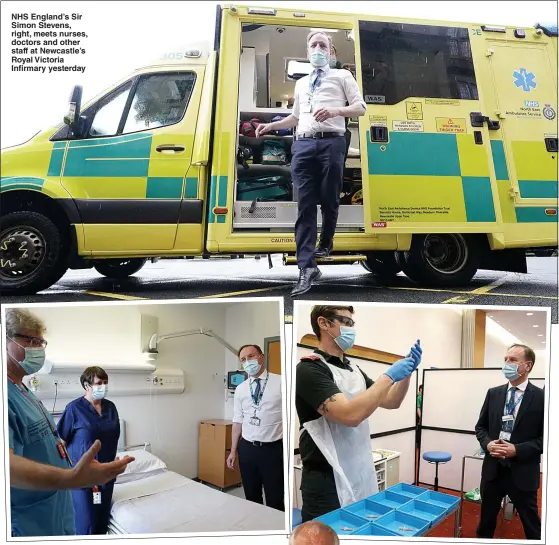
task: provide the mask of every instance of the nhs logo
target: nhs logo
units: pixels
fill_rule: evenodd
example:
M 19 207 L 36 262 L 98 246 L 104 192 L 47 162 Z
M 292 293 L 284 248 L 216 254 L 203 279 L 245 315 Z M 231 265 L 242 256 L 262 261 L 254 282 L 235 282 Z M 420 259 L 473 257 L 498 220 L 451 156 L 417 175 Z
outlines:
M 540 102 L 536 101 L 525 100 L 525 106 L 528 107 L 539 108 L 539 103 Z

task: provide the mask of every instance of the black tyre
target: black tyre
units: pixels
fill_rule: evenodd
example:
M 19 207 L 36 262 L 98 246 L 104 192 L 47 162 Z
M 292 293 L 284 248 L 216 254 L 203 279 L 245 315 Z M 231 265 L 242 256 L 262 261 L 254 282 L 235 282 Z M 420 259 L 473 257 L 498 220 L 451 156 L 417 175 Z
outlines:
M 409 251 L 403 252 L 402 258 L 405 263 L 404 273 L 417 282 L 425 285 L 450 287 L 467 284 L 471 280 L 478 270 L 481 249 L 475 237 L 461 234 L 431 234 L 427 235 L 414 235 Z
M 133 258 L 129 259 L 108 259 L 97 262 L 94 266 L 99 273 L 109 278 L 118 279 L 124 279 L 138 272 L 146 263 L 147 259 L 139 258 Z
M 31 295 L 50 287 L 58 281 L 65 273 L 68 267 L 68 244 L 60 229 L 47 217 L 37 212 L 18 211 L 4 215 L 0 221 L 0 294 L 5 295 Z
M 397 275 L 402 269 L 396 259 L 395 251 L 377 251 L 366 254 L 367 260 L 361 262 L 362 266 L 369 272 L 376 276 L 385 278 Z

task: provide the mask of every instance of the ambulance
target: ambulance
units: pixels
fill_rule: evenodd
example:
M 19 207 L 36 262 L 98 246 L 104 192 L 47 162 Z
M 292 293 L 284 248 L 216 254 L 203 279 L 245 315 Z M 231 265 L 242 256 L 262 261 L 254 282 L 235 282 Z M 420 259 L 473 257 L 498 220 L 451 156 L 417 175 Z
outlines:
M 320 264 L 361 263 L 367 271 L 387 281 L 401 271 L 417 284 L 443 287 L 468 284 L 478 269 L 526 273 L 526 252 L 550 256 L 557 246 L 558 181 L 557 176 L 557 26 L 540 24 L 522 28 L 365 15 L 227 5 L 218 7 L 213 48 L 191 47 L 174 50 L 129 75 L 92 100 L 82 105 L 82 87 L 74 87 L 68 111 L 58 126 L 45 129 L 26 143 L 1 151 L 0 291 L 4 294 L 32 294 L 54 285 L 68 269 L 94 268 L 109 278 L 124 278 L 139 271 L 148 260 L 196 256 L 284 254 L 283 264 L 296 264 L 294 230 L 298 207 L 290 169 L 293 134 L 285 131 L 254 138 L 255 126 L 287 115 L 296 80 L 312 71 L 306 57 L 306 40 L 311 29 L 323 29 L 333 40 L 338 68 L 353 72 L 367 105 L 366 115 L 348 122 L 351 139 L 345 166 L 340 212 L 333 253 Z

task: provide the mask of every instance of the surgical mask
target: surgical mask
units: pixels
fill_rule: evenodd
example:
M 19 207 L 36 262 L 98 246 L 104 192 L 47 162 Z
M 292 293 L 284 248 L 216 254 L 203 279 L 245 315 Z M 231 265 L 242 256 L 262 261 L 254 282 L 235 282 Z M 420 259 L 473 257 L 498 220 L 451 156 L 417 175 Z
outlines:
M 34 347 L 23 347 L 25 351 L 25 359 L 17 363 L 25 370 L 25 372 L 29 375 L 37 373 L 41 370 L 45 363 L 45 359 L 46 357 L 44 348 Z M 17 343 L 18 346 L 22 346 Z
M 356 336 L 356 332 L 354 328 L 346 326 L 340 326 L 340 335 L 334 339 L 337 345 L 345 352 L 352 348 L 354 344 Z
M 242 364 L 244 369 L 250 376 L 252 376 L 258 373 L 261 367 L 260 363 L 256 360 L 249 360 Z
M 521 376 L 518 371 L 519 367 L 519 365 L 518 364 L 510 363 L 506 363 L 503 368 L 503 373 L 505 377 L 508 381 L 513 381 L 517 380 Z
M 92 395 L 93 399 L 97 400 L 105 398 L 108 392 L 108 386 L 106 385 L 93 385 L 92 388 Z
M 329 59 L 327 55 L 322 51 L 314 51 L 313 53 L 312 51 L 310 58 L 310 62 L 313 67 L 321 67 L 325 66 L 328 62 Z

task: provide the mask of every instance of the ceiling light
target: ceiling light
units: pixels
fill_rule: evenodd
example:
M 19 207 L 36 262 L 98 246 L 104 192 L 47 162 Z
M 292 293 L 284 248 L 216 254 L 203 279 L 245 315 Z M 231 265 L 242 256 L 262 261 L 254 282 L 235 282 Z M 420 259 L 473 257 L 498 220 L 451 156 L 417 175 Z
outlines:
M 545 335 L 541 334 L 536 335 L 539 337 L 543 337 Z
M 532 316 L 533 314 L 533 312 L 529 312 L 525 314 L 528 316 Z
M 546 342 L 544 341 L 542 341 L 541 344 L 546 344 Z
M 537 328 L 540 326 L 538 325 L 533 325 L 533 328 Z

